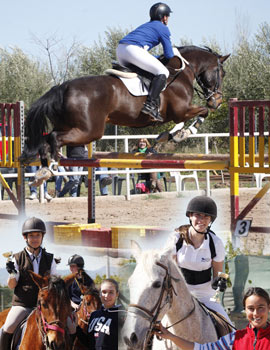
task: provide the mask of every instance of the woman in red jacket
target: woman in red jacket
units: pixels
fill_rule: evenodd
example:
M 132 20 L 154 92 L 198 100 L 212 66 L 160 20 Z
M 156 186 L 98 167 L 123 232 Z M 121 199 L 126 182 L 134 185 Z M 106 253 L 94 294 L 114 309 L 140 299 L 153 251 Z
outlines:
M 216 342 L 204 344 L 200 344 L 187 341 L 173 334 L 161 325 L 159 326 L 160 330 L 156 332 L 159 337 L 173 341 L 181 350 L 204 350 L 208 349 L 215 350 L 270 350 L 270 325 L 268 318 L 270 307 L 270 299 L 268 294 L 264 289 L 257 287 L 253 287 L 248 289 L 243 298 L 243 305 L 245 309 L 247 319 L 249 323 L 245 329 L 235 331 L 227 335 L 222 337 Z

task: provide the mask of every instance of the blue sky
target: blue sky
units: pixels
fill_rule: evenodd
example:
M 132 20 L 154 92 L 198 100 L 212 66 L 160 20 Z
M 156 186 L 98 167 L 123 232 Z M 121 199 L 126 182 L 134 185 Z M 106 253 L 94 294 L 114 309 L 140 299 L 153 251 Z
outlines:
M 40 47 L 33 40 L 33 35 L 43 40 L 52 36 L 62 40 L 62 44 L 67 47 L 74 38 L 86 46 L 90 46 L 102 36 L 107 28 L 131 29 L 148 20 L 149 7 L 155 2 L 147 0 L 131 1 L 126 0 L 104 1 L 79 0 L 75 1 L 67 0 L 48 0 L 44 1 L 32 0 L 0 0 L 1 10 L 0 30 L 1 36 L 0 47 L 5 48 L 19 46 L 25 53 L 41 57 Z M 167 3 L 173 11 L 169 23 L 173 43 L 178 45 L 180 38 L 191 39 L 195 45 L 203 45 L 203 38 L 210 40 L 216 39 L 223 51 L 230 51 L 236 40 L 237 26 L 244 28 L 251 38 L 263 22 L 270 22 L 270 0 L 228 0 L 224 1 L 208 0 L 195 0 L 186 2 L 181 0 L 168 0 Z

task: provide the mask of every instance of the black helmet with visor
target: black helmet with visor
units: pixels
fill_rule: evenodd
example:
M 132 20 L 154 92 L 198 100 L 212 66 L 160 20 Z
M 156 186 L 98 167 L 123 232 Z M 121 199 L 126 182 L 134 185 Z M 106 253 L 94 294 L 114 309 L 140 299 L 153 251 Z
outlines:
M 161 20 L 164 16 L 170 16 L 170 12 L 171 14 L 172 12 L 169 6 L 164 3 L 159 2 L 159 3 L 154 4 L 150 9 L 150 15 L 151 21 L 157 20 Z

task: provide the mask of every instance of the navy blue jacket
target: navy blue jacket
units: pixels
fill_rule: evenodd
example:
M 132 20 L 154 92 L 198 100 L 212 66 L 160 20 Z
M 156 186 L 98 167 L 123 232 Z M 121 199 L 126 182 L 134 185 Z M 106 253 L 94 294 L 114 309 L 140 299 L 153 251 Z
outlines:
M 149 50 L 161 43 L 162 44 L 165 58 L 169 59 L 173 57 L 174 55 L 170 38 L 171 34 L 167 26 L 160 21 L 156 20 L 155 21 L 151 21 L 143 24 L 128 34 L 122 39 L 118 42 L 121 44 L 129 44 L 138 46 L 143 48 L 147 46 Z

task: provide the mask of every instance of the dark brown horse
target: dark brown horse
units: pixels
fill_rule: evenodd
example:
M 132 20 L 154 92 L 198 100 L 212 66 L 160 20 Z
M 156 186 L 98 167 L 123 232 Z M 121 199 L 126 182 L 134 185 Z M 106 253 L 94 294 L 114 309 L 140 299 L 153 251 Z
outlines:
M 65 281 L 58 276 L 44 277 L 38 275 L 31 271 L 29 271 L 34 281 L 39 287 L 38 302 L 37 307 L 30 315 L 27 321 L 26 328 L 20 347 L 21 350 L 27 350 L 31 349 L 40 350 L 70 350 L 70 341 L 67 332 L 67 319 L 72 311 L 69 297 L 66 286 L 74 279 L 74 275 L 70 275 L 65 278 Z
M 59 147 L 67 144 L 75 146 L 89 143 L 102 137 L 106 123 L 134 127 L 142 127 L 154 125 L 149 116 L 142 114 L 141 110 L 146 97 L 135 97 L 128 92 L 122 81 L 114 76 L 87 76 L 68 81 L 54 87 L 32 104 L 27 116 L 25 134 L 27 138 L 24 151 L 21 158 L 22 162 L 27 163 L 40 154 L 42 165 L 46 165 L 48 151 L 56 160 Z M 224 76 L 223 63 L 230 55 L 222 56 L 210 50 L 192 46 L 178 48 L 181 54 L 189 63 L 183 71 L 176 71 L 181 67 L 181 62 L 178 57 L 174 57 L 168 62 L 167 67 L 171 74 L 165 91 L 160 94 L 160 112 L 164 119 L 164 124 L 172 120 L 176 123 L 185 122 L 196 116 L 201 116 L 205 118 L 208 114 L 208 108 L 217 108 L 222 102 L 221 84 Z M 207 107 L 191 105 L 194 91 L 193 83 L 196 79 L 202 90 L 201 93 L 205 99 Z
M 88 288 L 84 286 L 81 286 L 83 297 L 81 304 L 77 312 L 78 322 L 78 324 L 85 333 L 87 333 L 87 330 L 88 322 L 90 318 L 92 312 L 97 310 L 97 309 L 101 308 L 101 301 L 98 290 L 94 288 Z M 82 345 L 78 339 L 75 339 L 73 347 L 74 350 L 87 350 L 87 349 L 83 344 Z

